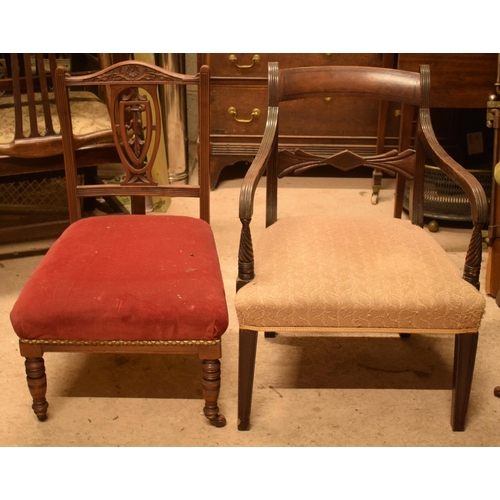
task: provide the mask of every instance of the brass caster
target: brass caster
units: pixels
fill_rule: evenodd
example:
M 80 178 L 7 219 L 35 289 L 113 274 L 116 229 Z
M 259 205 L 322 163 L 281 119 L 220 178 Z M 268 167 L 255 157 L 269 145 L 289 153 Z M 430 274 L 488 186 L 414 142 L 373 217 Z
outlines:
M 500 386 L 498 386 L 494 388 L 494 394 L 495 396 L 500 398 Z
M 377 193 L 373 193 L 371 197 L 371 204 L 373 205 L 377 205 L 379 200 L 379 194 Z
M 43 413 L 36 413 L 36 415 L 39 421 L 42 422 L 47 420 L 47 414 L 45 413 L 41 414 Z
M 429 221 L 428 228 L 430 232 L 435 232 L 439 231 L 439 223 L 435 220 Z
M 222 414 L 219 414 L 216 416 L 208 419 L 213 426 L 218 427 L 224 427 L 226 424 L 226 419 Z

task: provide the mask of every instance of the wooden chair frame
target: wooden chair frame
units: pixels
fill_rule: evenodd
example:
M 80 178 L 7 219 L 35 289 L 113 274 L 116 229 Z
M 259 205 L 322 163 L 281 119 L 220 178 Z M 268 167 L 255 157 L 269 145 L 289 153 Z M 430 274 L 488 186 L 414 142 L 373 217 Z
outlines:
M 125 61 L 91 75 L 71 76 L 61 67 L 55 70 L 57 103 L 61 120 L 66 177 L 71 223 L 79 220 L 82 216 L 80 200 L 90 197 L 132 196 L 132 213 L 145 214 L 144 196 L 197 197 L 200 201 L 200 219 L 210 223 L 209 136 L 210 69 L 205 65 L 197 75 L 185 75 L 173 73 L 147 63 Z M 127 178 L 119 184 L 76 185 L 77 155 L 80 150 L 93 142 L 94 137 L 78 137 L 73 134 L 68 89 L 89 85 L 105 85 L 109 96 L 111 114 L 121 107 L 122 112 L 127 112 L 120 103 L 121 96 L 130 91 L 138 98 L 137 87 L 150 92 L 151 104 L 144 100 L 131 106 L 144 106 L 135 113 L 132 108 L 131 122 L 138 126 L 133 132 L 142 131 L 141 124 L 136 124 L 136 117 L 148 109 L 144 132 L 146 145 L 138 145 L 139 152 L 130 150 L 127 133 L 123 124 L 124 114 L 116 118 L 113 130 L 114 143 L 124 166 Z M 216 404 L 220 388 L 220 370 L 221 340 L 171 340 L 153 341 L 139 335 L 138 341 L 93 341 L 20 339 L 20 354 L 25 357 L 28 386 L 33 399 L 33 409 L 39 420 L 45 420 L 48 406 L 46 399 L 46 379 L 43 355 L 47 352 L 73 352 L 131 354 L 197 354 L 202 361 L 202 389 L 205 402 L 204 413 L 211 423 L 219 428 L 227 423 Z M 153 129 L 157 139 L 161 134 L 161 120 L 150 121 L 149 110 L 154 109 L 156 118 L 161 117 L 157 89 L 158 85 L 195 85 L 198 89 L 200 135 L 199 140 L 199 186 L 189 185 L 160 185 L 152 178 L 151 170 L 159 145 L 158 139 L 148 144 L 147 134 Z M 135 136 L 136 139 L 142 140 L 142 136 Z
M 266 127 L 259 150 L 243 181 L 239 204 L 239 217 L 242 225 L 238 258 L 237 291 L 253 281 L 255 274 L 251 227 L 255 194 L 260 179 L 266 172 L 266 228 L 277 222 L 278 178 L 292 172 L 306 171 L 317 166 L 334 166 L 344 171 L 360 166 L 367 166 L 413 181 L 410 199 L 410 216 L 413 224 L 423 227 L 423 194 L 424 156 L 428 154 L 438 167 L 464 190 L 470 199 L 473 227 L 463 272 L 463 279 L 478 288 L 482 254 L 482 230 L 489 218 L 487 198 L 483 188 L 477 179 L 448 155 L 440 145 L 433 132 L 429 106 L 430 75 L 428 66 L 422 66 L 419 73 L 381 68 L 341 67 L 278 69 L 277 63 L 269 63 L 269 103 Z M 278 128 L 280 109 L 280 102 L 308 97 L 324 97 L 339 93 L 347 94 L 357 92 L 371 98 L 400 102 L 405 119 L 401 126 L 401 133 L 408 131 L 408 122 L 414 115 L 414 108 L 419 112 L 415 150 L 409 150 L 409 141 L 402 143 L 399 151 L 394 151 L 364 159 L 358 158 L 353 166 L 352 156 L 339 154 L 328 158 L 319 157 L 298 151 L 285 153 L 280 150 Z M 455 350 L 451 423 L 454 432 L 464 430 L 466 413 L 470 394 L 478 334 L 455 334 Z M 257 331 L 240 329 L 239 338 L 239 382 L 238 429 L 249 430 L 257 339 Z M 304 80 L 301 76 L 305 73 L 316 84 L 314 96 L 311 89 L 302 87 Z M 400 216 L 400 209 L 396 206 L 395 217 Z M 293 158 L 287 163 L 286 154 Z

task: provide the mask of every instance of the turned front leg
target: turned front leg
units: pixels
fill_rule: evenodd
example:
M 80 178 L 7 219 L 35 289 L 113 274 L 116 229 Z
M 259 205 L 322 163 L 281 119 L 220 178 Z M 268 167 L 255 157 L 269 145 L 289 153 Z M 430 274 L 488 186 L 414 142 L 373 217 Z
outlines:
M 47 388 L 44 361 L 43 357 L 38 357 L 36 358 L 26 358 L 25 364 L 28 387 L 33 400 L 32 408 L 40 421 L 45 421 L 47 412 L 48 404 L 45 397 Z
M 204 359 L 202 363 L 202 389 L 205 402 L 204 413 L 211 423 L 217 427 L 222 427 L 226 425 L 226 420 L 224 416 L 219 413 L 219 409 L 217 402 L 220 390 L 220 376 L 221 372 L 220 367 L 220 362 L 218 359 L 214 360 L 206 360 Z

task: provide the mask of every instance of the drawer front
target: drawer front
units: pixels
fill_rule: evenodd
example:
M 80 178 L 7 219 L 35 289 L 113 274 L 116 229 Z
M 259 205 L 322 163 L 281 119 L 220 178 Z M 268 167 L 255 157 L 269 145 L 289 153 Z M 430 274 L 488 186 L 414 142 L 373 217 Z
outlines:
M 213 85 L 211 89 L 211 133 L 217 135 L 262 135 L 266 124 L 268 92 L 266 87 L 254 87 L 242 85 L 235 86 L 217 85 Z
M 280 103 L 280 136 L 315 136 L 369 136 L 376 136 L 379 105 L 379 101 L 373 100 L 354 101 L 348 96 L 338 96 L 334 99 L 314 98 L 304 102 L 291 101 Z M 258 136 L 264 133 L 267 114 L 267 87 L 213 85 L 211 92 L 211 133 L 215 135 L 241 136 L 245 135 Z M 386 135 L 397 136 L 399 123 L 395 115 L 396 108 L 391 107 L 389 111 L 388 129 Z M 256 116 L 255 110 L 258 110 L 259 116 Z
M 300 53 L 294 54 L 272 53 L 233 53 L 221 54 L 204 54 L 199 58 L 199 63 L 206 63 L 211 66 L 212 76 L 233 77 L 267 77 L 268 69 L 268 62 L 278 62 L 280 68 L 288 68 L 306 66 L 347 65 L 372 66 L 384 66 L 384 54 L 379 53 L 369 54 L 328 54 Z M 386 60 L 385 65 L 393 65 L 390 58 Z

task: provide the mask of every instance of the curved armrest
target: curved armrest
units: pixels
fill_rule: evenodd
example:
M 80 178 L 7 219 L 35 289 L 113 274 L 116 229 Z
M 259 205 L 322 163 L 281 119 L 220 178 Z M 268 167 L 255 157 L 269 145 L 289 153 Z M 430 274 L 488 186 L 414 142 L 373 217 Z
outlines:
M 438 141 L 433 130 L 428 108 L 421 108 L 418 133 L 425 150 L 440 169 L 463 189 L 471 202 L 471 216 L 473 224 L 473 229 L 467 252 L 463 273 L 464 279 L 479 289 L 479 279 L 482 256 L 482 229 L 489 219 L 489 213 L 487 196 L 480 182 L 467 170 L 450 157 L 444 150 Z
M 269 106 L 264 135 L 255 158 L 252 163 L 243 180 L 240 193 L 239 206 L 239 215 L 242 225 L 238 258 L 238 271 L 237 290 L 254 278 L 254 268 L 253 247 L 250 227 L 250 223 L 253 215 L 254 201 L 256 188 L 270 161 L 273 161 L 273 155 L 278 142 L 278 106 Z
M 239 206 L 239 215 L 240 219 L 251 219 L 253 214 L 254 197 L 257 186 L 266 169 L 273 152 L 273 147 L 277 138 L 278 112 L 278 107 L 270 106 L 268 109 L 266 125 L 263 137 L 257 153 L 243 180 L 240 193 Z
M 482 225 L 488 222 L 489 218 L 488 200 L 484 189 L 478 180 L 467 170 L 449 156 L 437 140 L 431 123 L 430 112 L 428 108 L 420 109 L 420 124 L 419 135 L 425 150 L 443 172 L 461 187 L 467 195 L 471 204 L 471 216 L 473 223 Z

